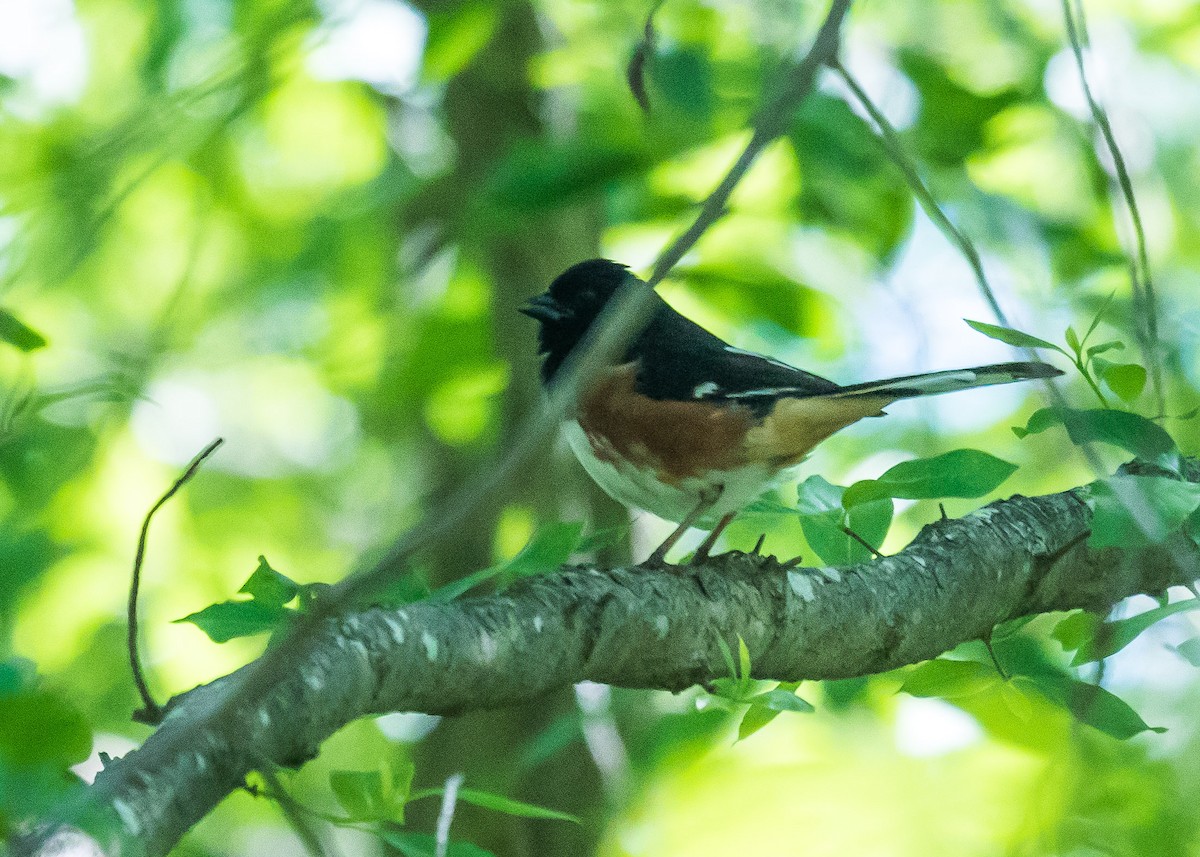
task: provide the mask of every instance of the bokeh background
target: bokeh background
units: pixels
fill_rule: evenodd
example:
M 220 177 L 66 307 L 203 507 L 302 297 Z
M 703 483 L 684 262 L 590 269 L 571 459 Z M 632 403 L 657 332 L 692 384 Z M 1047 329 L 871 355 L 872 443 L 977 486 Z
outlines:
M 496 458 L 539 400 L 532 322 L 514 311 L 573 261 L 605 254 L 644 274 L 748 140 L 747 123 L 826 11 L 799 0 L 669 0 L 659 11 L 646 76 L 651 113 L 641 112 L 625 80 L 651 4 L 645 2 L 298 0 L 0 0 L 0 297 L 7 333 L 0 345 L 0 655 L 35 664 L 47 689 L 95 729 L 95 750 L 120 755 L 148 733 L 128 719 L 137 703 L 124 659 L 124 611 L 131 557 L 143 515 L 191 457 L 219 434 L 227 443 L 155 521 L 145 572 L 143 635 L 152 684 L 161 697 L 226 674 L 262 651 L 262 636 L 216 645 L 179 618 L 232 596 L 262 556 L 299 582 L 337 581 Z M 329 771 L 413 760 L 421 786 L 462 771 L 470 785 L 581 815 L 582 826 L 460 808 L 453 835 L 500 855 L 1067 855 L 1200 854 L 1200 758 L 1195 671 L 1172 647 L 1195 633 L 1187 614 L 1156 627 L 1105 665 L 1105 683 L 1168 733 L 1117 743 L 1048 706 L 1029 709 L 998 692 L 950 702 L 898 695 L 897 675 L 803 687 L 817 713 L 783 716 L 744 742 L 735 742 L 736 717 L 695 697 L 582 686 L 521 707 L 445 720 L 402 714 L 352 724 L 287 784 L 301 802 L 330 811 Z M 1014 325 L 1057 343 L 1115 293 L 1100 333 L 1133 345 L 1126 217 L 1085 103 L 1058 3 L 1047 0 L 857 3 L 845 31 L 844 61 L 899 132 L 938 201 L 979 246 L 991 283 Z M 660 290 L 673 305 L 725 338 L 844 382 L 1014 358 L 1011 350 L 970 330 L 962 319 L 994 320 L 963 257 L 925 215 L 842 85 L 830 74 L 735 192 L 729 214 L 708 232 Z M 1199 403 L 1200 10 L 1188 0 L 1088 1 L 1090 81 L 1109 112 L 1137 191 L 1160 302 L 1170 417 Z M 843 486 L 912 457 L 975 446 L 1021 465 L 1001 494 L 1057 491 L 1094 478 L 1084 459 L 1053 432 L 1019 441 L 1009 430 L 1044 402 L 1037 390 L 1010 387 L 894 406 L 890 418 L 854 427 L 825 444 L 804 468 Z M 643 556 L 670 525 L 617 507 L 596 491 L 560 446 L 458 535 L 423 557 L 422 579 L 435 586 L 514 555 L 542 525 L 573 520 L 605 534 L 602 561 Z M 187 837 L 178 854 L 286 854 L 301 846 L 273 803 L 238 793 Z M 767 550 L 785 556 L 807 552 L 798 523 L 780 516 L 739 520 L 724 543 L 747 548 L 766 529 Z M 938 508 L 907 503 L 884 549 L 898 550 Z M 345 855 L 387 850 L 366 833 L 335 832 Z M 432 832 L 436 800 L 409 807 L 412 829 Z M 47 341 L 28 352 L 15 346 L 14 318 Z M 1166 421 L 1185 451 L 1196 449 L 1192 422 Z M 1077 378 L 1066 390 L 1082 406 L 1089 394 Z M 962 515 L 981 501 L 953 500 L 946 511 Z

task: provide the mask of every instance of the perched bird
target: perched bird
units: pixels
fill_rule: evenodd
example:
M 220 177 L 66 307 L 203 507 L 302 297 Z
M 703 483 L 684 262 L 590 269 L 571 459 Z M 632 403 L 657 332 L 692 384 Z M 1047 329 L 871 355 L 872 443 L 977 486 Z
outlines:
M 569 444 L 586 470 L 605 492 L 626 505 L 641 508 L 680 525 L 647 561 L 657 565 L 688 528 L 702 521 L 716 522 L 709 535 L 696 552 L 694 561 L 703 561 L 732 517 L 773 485 L 825 438 L 863 418 L 882 415 L 882 408 L 895 400 L 1060 375 L 1060 370 L 1041 362 L 1016 362 L 908 376 L 844 386 L 765 356 L 735 348 L 675 311 L 655 293 L 648 323 L 616 364 L 603 368 L 580 394 L 576 410 L 565 426 Z M 542 381 L 548 386 L 620 286 L 650 288 L 619 263 L 597 258 L 573 265 L 553 281 L 548 291 L 532 299 L 521 311 L 538 321 Z

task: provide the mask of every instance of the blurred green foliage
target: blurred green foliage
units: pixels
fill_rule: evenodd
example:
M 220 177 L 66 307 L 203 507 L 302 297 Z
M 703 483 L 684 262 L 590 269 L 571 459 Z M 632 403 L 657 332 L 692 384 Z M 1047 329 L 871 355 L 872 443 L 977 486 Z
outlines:
M 302 586 L 337 580 L 496 456 L 538 397 L 532 324 L 513 310 L 573 261 L 603 253 L 644 271 L 744 146 L 748 123 L 824 10 L 799 1 L 663 3 L 645 70 L 649 115 L 629 93 L 624 67 L 641 41 L 649 3 L 344 0 L 11 0 L 0 8 L 0 196 L 0 830 L 44 809 L 78 784 L 65 770 L 96 750 L 119 755 L 141 738 L 121 627 L 133 546 L 143 515 L 188 460 L 217 434 L 228 443 L 155 521 L 144 575 L 142 639 L 155 691 L 173 694 L 230 671 L 262 650 L 262 635 L 214 645 L 182 618 L 231 599 L 261 554 Z M 1133 705 L 1099 721 L 1068 714 L 1081 677 L 1042 618 L 993 640 L 1006 680 L 979 645 L 905 673 L 801 688 L 815 715 L 773 717 L 804 700 L 778 687 L 744 709 L 707 705 L 708 697 L 587 688 L 524 708 L 441 723 L 396 715 L 348 727 L 286 785 L 303 804 L 329 814 L 348 799 L 345 772 L 377 770 L 381 759 L 432 789 L 457 771 L 481 791 L 579 816 L 582 826 L 460 807 L 454 837 L 498 854 L 704 855 L 729 853 L 1035 855 L 1199 853 L 1194 621 L 1187 612 L 1142 632 L 1105 663 L 1106 687 Z M 1019 465 L 1003 489 L 1036 495 L 1095 478 L 1069 442 L 1081 434 L 1103 440 L 1106 467 L 1128 450 L 1193 451 L 1200 367 L 1200 221 L 1194 177 L 1199 164 L 1200 20 L 1189 3 L 1089 4 L 1092 67 L 1138 189 L 1160 301 L 1168 413 L 1149 413 L 1132 309 L 1123 213 L 1086 112 L 1055 3 L 938 1 L 855 5 L 843 60 L 895 126 L 935 197 L 976 243 L 1013 324 L 1044 342 L 1101 316 L 1096 342 L 1122 341 L 1123 355 L 1064 351 L 1143 415 L 1036 414 L 1037 393 L 1010 388 L 906 406 L 828 441 L 805 467 L 829 488 L 881 477 L 900 461 L 971 447 Z M 737 189 L 729 209 L 661 289 L 674 306 L 729 339 L 844 381 L 1008 359 L 1011 352 L 960 322 L 990 316 L 964 264 L 922 213 L 861 112 L 830 76 Z M 622 557 L 623 519 L 557 448 L 459 538 L 432 551 L 397 598 L 546 570 L 574 551 Z M 266 853 L 295 845 L 271 802 L 235 794 L 180 846 L 179 854 Z M 726 543 L 748 549 L 765 530 L 769 552 L 810 555 L 830 530 L 769 507 L 735 521 Z M 899 500 L 891 527 L 866 524 L 872 546 L 895 551 L 939 510 Z M 436 800 L 409 806 L 400 851 L 428 849 Z M 277 619 L 298 591 L 268 575 L 246 592 Z M 634 516 L 635 554 L 662 534 L 659 523 Z M 960 685 L 906 694 L 948 664 Z M 1172 731 L 1117 742 L 1134 718 Z M 841 495 L 811 512 L 842 525 Z M 1091 406 L 1085 380 L 1068 388 L 1074 408 Z M 946 500 L 952 516 L 983 501 Z M 351 839 L 344 853 L 368 853 L 369 840 Z

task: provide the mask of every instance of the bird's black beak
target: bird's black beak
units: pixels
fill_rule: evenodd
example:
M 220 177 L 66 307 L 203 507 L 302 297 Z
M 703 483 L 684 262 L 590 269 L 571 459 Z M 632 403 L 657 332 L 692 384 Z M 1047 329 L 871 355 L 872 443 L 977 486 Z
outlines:
M 520 312 L 541 322 L 559 322 L 569 317 L 570 313 L 563 308 L 561 304 L 548 293 L 543 293 L 531 299 L 527 305 L 519 309 Z

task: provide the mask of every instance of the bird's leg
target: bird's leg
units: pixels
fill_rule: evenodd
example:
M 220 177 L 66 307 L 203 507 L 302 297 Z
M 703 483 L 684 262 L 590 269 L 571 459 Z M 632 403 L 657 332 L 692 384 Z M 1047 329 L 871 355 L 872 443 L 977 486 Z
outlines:
M 722 532 L 735 517 L 736 512 L 730 512 L 723 516 L 696 550 L 691 561 L 693 565 L 700 564 L 706 561 L 709 557 L 709 553 L 715 545 L 717 540 Z
M 697 506 L 681 521 L 679 525 L 651 555 L 644 564 L 650 566 L 660 566 L 665 564 L 666 554 L 695 523 L 701 516 L 719 500 L 724 490 L 724 484 L 711 487 L 703 493 Z M 728 522 L 724 520 L 718 527 L 718 532 Z
M 647 559 L 642 565 L 653 567 L 665 565 L 665 558 L 667 554 L 708 508 L 716 501 L 712 499 L 705 498 L 681 521 L 677 527 Z

